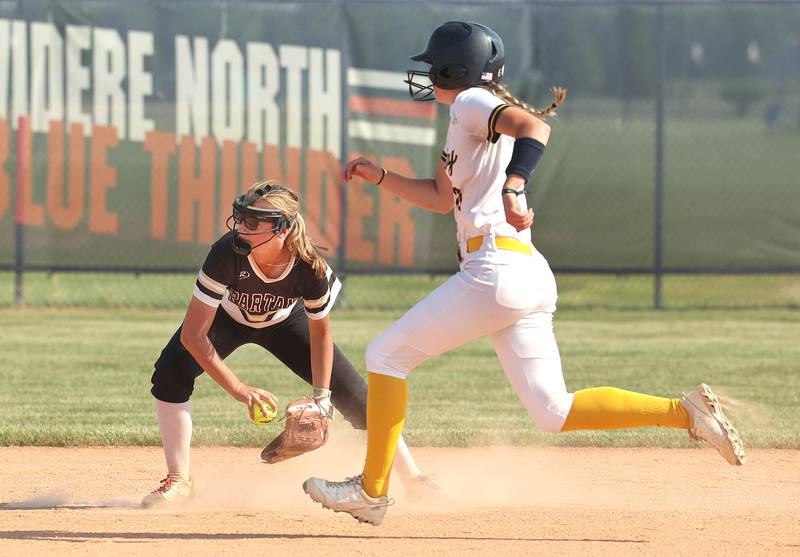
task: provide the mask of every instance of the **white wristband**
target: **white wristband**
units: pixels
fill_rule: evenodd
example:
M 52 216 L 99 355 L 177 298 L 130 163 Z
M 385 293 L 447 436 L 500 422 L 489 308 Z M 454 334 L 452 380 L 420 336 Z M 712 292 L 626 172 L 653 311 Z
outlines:
M 318 406 L 327 417 L 332 421 L 334 417 L 334 409 L 329 397 L 315 397 L 314 400 Z
M 331 393 L 330 389 L 327 389 L 315 387 L 313 389 L 313 398 L 330 398 Z

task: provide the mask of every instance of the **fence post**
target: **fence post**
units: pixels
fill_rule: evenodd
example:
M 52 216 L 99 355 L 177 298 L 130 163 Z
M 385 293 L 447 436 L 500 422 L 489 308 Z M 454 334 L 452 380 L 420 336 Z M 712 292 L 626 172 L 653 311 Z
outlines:
M 14 302 L 15 306 L 22 306 L 24 303 L 24 299 L 23 250 L 23 227 L 18 221 L 15 225 L 15 293 Z
M 340 15 L 343 28 L 340 33 L 341 87 L 341 97 L 340 104 L 341 108 L 340 143 L 340 162 L 343 166 L 347 164 L 349 155 L 348 127 L 349 119 L 349 97 L 350 89 L 348 81 L 348 72 L 350 65 L 350 47 L 349 26 L 347 20 L 346 2 L 341 2 L 340 7 Z M 338 303 L 341 307 L 347 307 L 347 294 L 345 286 L 347 271 L 346 250 L 347 234 L 348 184 L 342 179 L 340 185 L 341 192 L 340 197 L 340 215 L 339 246 L 337 256 L 337 273 L 342 283 L 342 288 L 337 299 Z
M 664 15 L 664 5 L 659 3 L 657 7 L 656 36 L 656 87 L 655 120 L 655 161 L 654 206 L 654 259 L 653 263 L 654 285 L 654 294 L 653 305 L 654 309 L 662 309 L 663 250 L 663 210 L 664 176 L 664 98 L 665 58 L 666 53 L 665 42 Z
M 24 237 L 25 227 L 23 190 L 32 187 L 31 161 L 31 150 L 30 122 L 24 117 L 19 117 L 17 124 L 16 140 L 15 181 L 14 186 L 15 216 L 15 295 L 14 302 L 16 306 L 22 306 L 24 302 Z

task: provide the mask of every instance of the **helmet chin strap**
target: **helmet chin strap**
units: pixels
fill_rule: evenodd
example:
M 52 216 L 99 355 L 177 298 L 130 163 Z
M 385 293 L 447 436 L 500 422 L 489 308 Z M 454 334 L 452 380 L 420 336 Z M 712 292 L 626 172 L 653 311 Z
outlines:
M 234 229 L 232 239 L 233 251 L 237 254 L 243 256 L 249 256 L 253 249 L 257 248 L 273 240 L 278 235 L 274 231 L 272 237 L 254 246 L 252 246 L 241 238 L 240 233 Z

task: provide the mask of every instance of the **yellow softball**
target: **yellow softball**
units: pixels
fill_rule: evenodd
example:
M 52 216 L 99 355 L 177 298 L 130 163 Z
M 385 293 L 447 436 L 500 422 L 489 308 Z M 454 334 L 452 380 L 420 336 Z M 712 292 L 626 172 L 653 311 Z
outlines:
M 272 409 L 269 405 L 265 403 L 267 410 L 266 416 L 262 411 L 260 406 L 256 402 L 253 405 L 253 416 L 252 420 L 255 424 L 260 425 L 265 425 L 269 423 L 274 420 L 277 414 L 276 410 Z

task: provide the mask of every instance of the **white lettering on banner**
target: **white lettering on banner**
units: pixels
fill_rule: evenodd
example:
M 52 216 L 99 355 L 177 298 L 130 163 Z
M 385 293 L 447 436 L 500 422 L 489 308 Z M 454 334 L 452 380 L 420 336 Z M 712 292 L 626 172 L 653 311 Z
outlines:
M 34 132 L 47 132 L 50 120 L 62 120 L 64 116 L 63 97 L 63 86 L 64 82 L 63 67 L 63 41 L 55 26 L 49 23 L 33 22 L 31 26 L 31 125 Z
M 281 45 L 279 50 L 281 66 L 286 68 L 287 77 L 286 100 L 287 111 L 286 124 L 287 128 L 286 135 L 286 143 L 288 147 L 298 148 L 302 146 L 302 101 L 303 97 L 302 82 L 302 70 L 307 69 L 307 51 L 305 47 L 289 45 Z
M 152 33 L 139 31 L 129 31 L 128 36 L 128 100 L 129 138 L 134 141 L 140 142 L 144 140 L 146 133 L 154 129 L 154 120 L 145 118 L 145 106 L 144 97 L 153 94 L 153 76 L 144 70 L 144 57 L 154 55 L 154 38 Z
M 205 39 L 195 38 L 190 46 L 190 37 L 178 36 L 176 40 L 176 133 L 178 142 L 183 135 L 193 135 L 198 145 L 202 138 L 208 136 L 209 118 L 211 131 L 219 144 L 226 140 L 238 142 L 245 137 L 261 150 L 265 144 L 276 145 L 280 143 L 282 123 L 285 127 L 286 147 L 299 148 L 305 144 L 304 114 L 309 113 L 308 145 L 312 149 L 326 149 L 338 157 L 341 151 L 341 58 L 338 50 L 314 48 L 292 45 L 279 45 L 278 55 L 271 45 L 258 42 L 246 43 L 246 61 L 235 41 L 219 40 L 211 54 L 211 79 L 208 72 L 208 45 Z M 281 68 L 285 69 L 285 120 L 281 123 L 281 112 L 277 97 L 281 89 Z M 308 95 L 304 97 L 304 74 L 308 80 Z M 211 103 L 209 112 L 209 87 Z
M 93 124 L 114 126 L 119 138 L 143 141 L 146 132 L 154 129 L 154 122 L 145 116 L 145 96 L 153 94 L 153 77 L 144 68 L 144 57 L 154 55 L 152 32 L 129 31 L 127 47 L 117 30 L 76 25 L 65 25 L 63 40 L 57 27 L 50 23 L 0 19 L 0 117 L 8 119 L 16 129 L 20 117 L 30 115 L 32 132 L 47 133 L 51 121 L 63 120 L 66 124 L 81 123 L 85 136 L 91 135 Z M 91 113 L 84 112 L 86 96 L 91 93 Z M 86 50 L 91 50 L 91 64 L 85 65 Z M 128 89 L 127 100 L 123 84 L 126 80 Z M 131 132 L 126 133 L 129 119 Z
M 27 44 L 27 26 L 25 21 L 21 21 L 15 20 L 12 24 L 12 33 L 11 43 L 13 56 L 12 61 L 12 76 L 22 76 L 22 79 L 14 79 L 13 88 L 13 100 L 12 125 L 16 130 L 19 118 L 28 114 L 28 67 Z
M 274 50 L 269 44 L 250 41 L 247 45 L 248 119 L 248 141 L 256 145 L 260 151 L 264 144 L 278 145 L 280 134 L 280 113 L 276 98 L 279 89 L 280 79 L 280 70 L 278 60 Z
M 65 51 L 66 67 L 66 119 L 68 124 L 77 123 L 83 125 L 83 132 L 86 137 L 91 136 L 92 117 L 82 111 L 83 102 L 83 91 L 89 90 L 90 82 L 90 70 L 81 64 L 82 57 L 81 52 L 90 49 L 91 45 L 90 27 L 66 25 Z
M 174 131 L 177 144 L 189 134 L 198 146 L 211 135 L 217 143 L 249 141 L 262 151 L 265 145 L 321 151 L 340 157 L 342 132 L 341 111 L 343 91 L 341 57 L 339 50 L 290 44 L 274 45 L 262 42 L 239 43 L 230 39 L 211 40 L 201 36 L 175 35 L 174 40 L 174 76 L 167 76 L 160 83 L 168 83 L 174 78 L 175 99 L 163 99 L 163 87 L 157 100 L 174 104 L 175 125 L 160 123 L 160 131 Z M 154 118 L 148 118 L 148 103 L 156 93 L 155 62 L 157 40 L 152 32 L 66 24 L 62 29 L 49 22 L 30 22 L 0 18 L 0 116 L 16 129 L 20 117 L 30 116 L 32 132 L 48 133 L 51 121 L 82 125 L 83 134 L 90 137 L 97 126 L 113 126 L 117 139 L 141 142 L 157 127 Z
M 326 148 L 338 158 L 340 154 L 340 120 L 341 101 L 340 56 L 338 51 L 327 51 L 325 58 L 325 63 L 323 67 L 323 50 L 319 48 L 310 48 L 309 88 L 309 148 L 317 150 L 322 150 Z
M 208 136 L 208 93 L 209 89 L 208 70 L 208 40 L 201 37 L 195 37 L 193 43 L 193 50 L 189 43 L 189 37 L 177 35 L 175 39 L 175 59 L 176 97 L 175 101 L 176 119 L 176 138 L 179 144 L 182 136 L 194 134 L 196 145 L 200 145 L 202 138 Z
M 226 140 L 231 140 L 238 143 L 243 138 L 244 120 L 244 79 L 242 55 L 235 42 L 230 40 L 219 40 L 212 53 L 212 103 L 213 133 L 220 145 Z
M 125 94 L 122 88 L 122 81 L 125 77 L 125 47 L 117 31 L 111 29 L 95 28 L 93 34 L 93 63 L 94 77 L 93 81 L 94 99 L 94 123 L 101 125 L 111 125 L 116 128 L 118 137 L 126 138 L 126 121 L 125 117 L 126 103 Z

